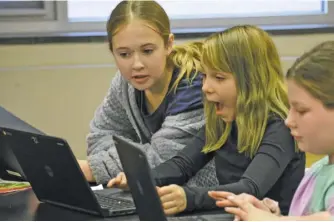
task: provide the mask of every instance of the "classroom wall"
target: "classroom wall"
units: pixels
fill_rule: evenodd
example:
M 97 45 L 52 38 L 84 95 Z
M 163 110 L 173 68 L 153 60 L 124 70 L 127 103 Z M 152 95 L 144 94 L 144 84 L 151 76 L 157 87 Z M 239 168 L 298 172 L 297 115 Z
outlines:
M 89 129 L 89 123 L 93 116 L 94 112 L 106 93 L 111 80 L 116 70 L 113 60 L 106 43 L 68 43 L 64 44 L 9 45 L 0 45 L 0 105 L 11 111 L 26 121 L 48 134 L 66 138 L 78 158 L 86 158 L 86 147 L 85 138 Z M 273 37 L 280 53 L 284 70 L 291 66 L 296 57 L 320 42 L 334 39 L 334 34 L 314 34 L 310 35 L 278 36 Z M 176 44 L 196 39 L 176 40 Z M 318 158 L 313 156 L 308 159 L 308 164 Z

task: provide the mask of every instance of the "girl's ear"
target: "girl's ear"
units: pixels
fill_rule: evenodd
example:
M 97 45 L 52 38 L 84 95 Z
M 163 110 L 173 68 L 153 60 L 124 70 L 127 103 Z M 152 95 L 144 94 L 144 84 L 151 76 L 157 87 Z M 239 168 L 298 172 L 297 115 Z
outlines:
M 173 50 L 174 40 L 174 34 L 171 33 L 169 36 L 167 46 L 167 51 L 168 55 L 171 54 L 172 50 Z

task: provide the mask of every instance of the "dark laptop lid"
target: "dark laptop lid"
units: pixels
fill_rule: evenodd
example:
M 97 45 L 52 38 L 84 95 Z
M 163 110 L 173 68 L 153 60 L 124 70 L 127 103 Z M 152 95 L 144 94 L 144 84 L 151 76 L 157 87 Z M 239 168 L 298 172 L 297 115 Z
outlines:
M 97 202 L 96 198 L 92 191 L 81 170 L 71 149 L 66 141 L 59 138 L 19 131 L 11 129 L 0 128 L 1 137 L 4 144 L 10 148 L 13 152 L 25 173 L 27 179 L 30 183 L 34 192 L 40 201 L 53 204 L 94 214 L 101 215 L 102 213 L 101 209 Z
M 118 136 L 113 136 L 118 154 L 125 174 L 127 178 L 128 184 L 134 200 L 140 220 L 154 221 L 165 220 L 183 220 L 192 221 L 196 220 L 215 221 L 229 221 L 233 220 L 234 216 L 225 212 L 224 209 L 206 210 L 190 213 L 182 213 L 175 217 L 166 217 L 162 208 L 160 199 L 156 190 L 155 183 L 151 174 L 151 169 L 147 160 L 146 155 L 141 149 L 134 144 L 131 144 L 125 140 Z
M 26 122 L 22 120 L 4 108 L 0 106 L 0 127 L 2 127 L 14 129 L 43 135 L 44 133 L 37 129 L 32 126 Z M 23 178 L 24 179 L 25 178 L 24 173 L 20 165 L 17 161 L 11 150 L 8 147 L 1 143 L 1 137 L 0 139 L 0 177 L 4 177 L 9 175 L 7 175 L 7 170 L 9 170 L 20 174 Z M 21 148 L 24 149 L 24 146 Z
M 163 211 L 161 204 L 161 202 L 155 187 L 155 183 L 151 175 L 151 171 L 145 153 L 138 148 L 117 136 L 113 136 L 116 147 L 124 172 L 126 175 L 129 187 L 131 191 L 133 199 L 135 203 L 138 215 L 140 220 L 149 221 L 160 221 L 167 220 Z
M 4 108 L 0 106 L 0 127 L 15 129 L 17 130 L 29 132 L 37 134 L 45 135 L 44 133 L 23 120 L 16 116 L 12 113 L 8 111 Z

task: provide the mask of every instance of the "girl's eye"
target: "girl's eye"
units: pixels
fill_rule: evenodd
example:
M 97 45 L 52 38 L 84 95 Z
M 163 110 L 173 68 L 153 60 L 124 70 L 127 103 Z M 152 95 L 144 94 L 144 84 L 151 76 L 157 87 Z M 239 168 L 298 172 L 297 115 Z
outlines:
M 148 54 L 146 55 L 152 54 L 153 50 L 154 49 L 145 49 L 144 52 L 144 54 Z
M 296 111 L 299 115 L 303 115 L 307 112 L 309 111 L 306 109 L 296 109 Z
M 120 53 L 119 52 L 119 56 L 121 56 L 123 58 L 129 57 L 130 55 L 130 53 L 124 52 Z
M 226 78 L 221 76 L 216 76 L 216 79 L 220 81 L 224 80 Z
M 302 111 L 296 111 L 301 115 L 303 115 L 308 111 L 304 110 L 300 110 Z

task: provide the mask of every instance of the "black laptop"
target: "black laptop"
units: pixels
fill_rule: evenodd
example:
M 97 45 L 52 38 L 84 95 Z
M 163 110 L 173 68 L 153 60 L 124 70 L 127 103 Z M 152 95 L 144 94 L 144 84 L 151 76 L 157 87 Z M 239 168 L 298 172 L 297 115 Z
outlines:
M 110 196 L 106 196 L 99 194 L 93 192 L 85 178 L 69 145 L 64 139 L 26 132 L 5 128 L 0 128 L 0 138 L 5 145 L 12 150 L 23 170 L 25 175 L 38 199 L 42 202 L 64 207 L 75 210 L 105 217 L 131 214 L 135 213 L 135 206 L 131 200 Z
M 21 167 L 16 159 L 15 155 L 12 152 L 8 147 L 1 143 L 1 138 L 0 141 L 0 178 L 14 180 L 21 180 L 21 179 L 25 180 L 25 176 L 23 172 Z M 0 127 L 10 128 L 22 131 L 30 132 L 38 134 L 45 135 L 44 133 L 18 117 L 4 108 L 0 106 Z
M 137 213 L 140 219 L 146 221 L 160 221 L 173 220 L 202 221 L 200 220 L 209 221 L 230 221 L 234 219 L 234 215 L 228 214 L 222 209 L 213 210 L 181 215 L 174 217 L 166 217 L 162 208 L 160 199 L 156 190 L 155 183 L 151 174 L 151 170 L 144 152 L 138 147 L 117 136 L 113 136 L 113 139 L 125 174 L 126 174 L 128 185 L 132 194 L 133 199 L 137 209 Z

